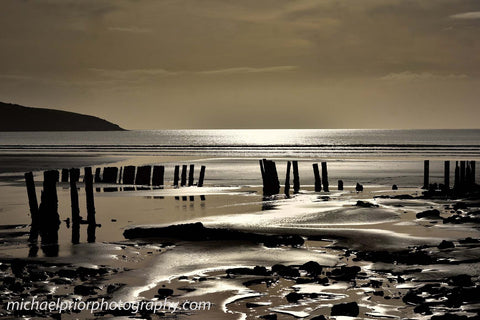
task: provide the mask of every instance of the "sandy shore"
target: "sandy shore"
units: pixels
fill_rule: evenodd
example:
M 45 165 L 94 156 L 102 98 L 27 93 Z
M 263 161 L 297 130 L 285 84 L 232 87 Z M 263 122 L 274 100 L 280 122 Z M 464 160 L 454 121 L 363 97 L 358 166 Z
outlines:
M 2 308 L 0 318 L 8 319 L 22 315 L 6 310 L 6 302 L 35 297 L 41 300 L 63 299 L 70 300 L 149 301 L 210 302 L 210 310 L 176 310 L 174 317 L 182 319 L 323 319 L 342 319 L 346 316 L 364 319 L 474 319 L 477 314 L 479 279 L 478 225 L 474 222 L 478 209 L 477 202 L 421 199 L 421 190 L 413 186 L 406 186 L 397 191 L 391 191 L 392 178 L 373 176 L 372 181 L 388 180 L 388 184 L 365 184 L 365 190 L 359 194 L 348 184 L 346 190 L 314 193 L 306 178 L 300 194 L 287 198 L 281 196 L 263 200 L 260 186 L 250 183 L 223 183 L 217 178 L 210 180 L 204 188 L 190 187 L 175 189 L 138 188 L 131 191 L 124 186 L 96 184 L 95 200 L 97 216 L 96 243 L 86 243 L 86 226 L 81 226 L 81 244 L 70 244 L 71 230 L 65 220 L 71 216 L 69 184 L 59 183 L 58 188 L 60 224 L 58 256 L 48 258 L 43 247 L 35 248 L 28 245 L 29 218 L 25 187 L 21 177 L 13 177 L 0 182 L 0 212 L 2 219 L 0 234 L 0 271 L 3 277 L 1 288 Z M 200 158 L 94 158 L 75 157 L 66 159 L 59 157 L 56 168 L 78 166 L 88 162 L 105 164 L 116 161 L 115 165 L 150 163 L 206 163 Z M 87 311 L 62 314 L 61 319 L 85 319 L 134 316 L 145 319 L 173 316 L 167 311 L 154 313 L 145 309 L 134 313 L 123 311 L 91 313 Z M 220 235 L 208 232 L 209 238 L 198 237 L 182 226 L 173 235 L 162 231 L 164 226 L 201 222 L 204 228 L 226 231 Z M 148 235 L 125 238 L 124 231 L 149 227 Z M 86 217 L 84 188 L 80 182 L 81 215 Z M 35 317 L 59 317 L 57 312 L 39 312 L 26 314 Z M 452 223 L 457 216 L 472 217 L 469 223 Z M 437 209 L 439 213 L 417 219 L 418 213 Z M 39 195 L 41 174 L 36 172 L 37 190 Z M 293 236 L 299 237 L 301 242 L 287 240 Z M 228 160 L 223 166 L 230 169 Z

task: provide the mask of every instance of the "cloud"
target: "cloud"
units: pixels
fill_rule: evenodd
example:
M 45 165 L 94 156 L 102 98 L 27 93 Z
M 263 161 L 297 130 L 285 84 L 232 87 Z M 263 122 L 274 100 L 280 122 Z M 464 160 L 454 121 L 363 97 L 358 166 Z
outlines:
M 131 26 L 129 27 L 109 27 L 108 30 L 111 31 L 120 32 L 139 33 L 148 33 L 152 32 L 152 29 L 136 27 L 137 26 Z
M 457 19 L 480 19 L 480 11 L 471 11 L 473 12 L 468 12 L 451 15 L 450 18 Z
M 235 74 L 258 73 L 283 72 L 290 71 L 299 68 L 295 66 L 274 66 L 272 67 L 257 68 L 245 67 L 231 68 L 214 70 L 195 72 L 199 74 L 212 75 Z
M 380 78 L 381 80 L 392 81 L 424 81 L 447 80 L 455 80 L 466 79 L 469 77 L 464 74 L 450 74 L 446 75 L 434 74 L 427 72 L 416 73 L 409 71 L 406 71 L 398 73 L 391 73 L 384 76 Z

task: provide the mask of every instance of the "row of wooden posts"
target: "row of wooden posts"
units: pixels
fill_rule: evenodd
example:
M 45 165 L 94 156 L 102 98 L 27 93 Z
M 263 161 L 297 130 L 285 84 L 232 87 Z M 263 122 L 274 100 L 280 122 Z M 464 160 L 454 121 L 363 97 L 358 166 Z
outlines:
M 95 169 L 94 183 L 115 183 L 131 185 L 163 186 L 164 184 L 165 166 L 153 166 L 153 171 L 151 166 L 126 166 L 121 168 L 113 167 L 104 167 L 102 175 L 102 168 L 99 167 Z M 190 164 L 190 166 L 182 165 L 182 170 L 180 176 L 180 165 L 175 165 L 174 172 L 173 186 L 194 186 L 194 174 L 195 168 L 194 164 Z M 69 182 L 69 177 L 78 177 L 79 175 L 79 169 L 73 169 L 78 171 L 72 176 L 69 169 L 62 169 L 61 180 L 63 182 Z M 201 166 L 199 178 L 197 184 L 198 187 L 202 187 L 204 182 L 206 166 Z M 187 179 L 187 170 L 188 172 L 188 182 Z
M 80 168 L 62 169 L 61 178 L 58 170 L 44 171 L 43 188 L 41 194 L 40 205 L 38 205 L 33 172 L 24 173 L 31 217 L 30 243 L 37 243 L 39 235 L 43 245 L 57 244 L 60 219 L 58 212 L 58 199 L 56 185 L 59 180 L 70 183 L 72 234 L 72 243 L 77 244 L 80 238 L 80 224 L 87 224 L 87 242 L 95 242 L 95 229 L 100 225 L 96 225 L 93 185 L 94 182 L 121 183 L 123 170 L 123 184 L 164 186 L 164 166 L 154 166 L 152 175 L 152 166 L 142 166 L 137 168 L 133 166 L 126 166 L 125 168 L 107 167 L 103 169 L 103 173 L 101 177 L 101 168 L 97 168 L 93 177 L 92 167 L 85 167 L 84 172 L 84 180 L 86 197 L 87 221 L 81 219 L 80 214 L 77 184 L 80 177 Z M 175 165 L 173 187 L 178 187 L 179 181 L 181 186 L 187 186 L 187 165 L 183 165 L 181 176 L 179 176 L 180 166 Z M 188 186 L 194 186 L 194 166 L 192 163 L 188 175 Z M 206 166 L 201 166 L 200 174 L 197 187 L 203 187 Z
M 469 192 L 476 184 L 475 180 L 476 172 L 476 161 L 455 161 L 454 180 L 454 184 L 453 191 L 458 193 L 462 193 Z M 451 190 L 450 187 L 450 161 L 444 161 L 444 183 L 439 187 L 443 192 L 447 193 Z M 429 176 L 430 160 L 424 160 L 424 178 L 423 189 L 433 190 L 437 188 L 435 184 L 430 184 L 430 174 Z
M 275 162 L 267 159 L 263 159 L 259 161 L 263 184 L 263 195 L 268 196 L 278 194 L 280 193 L 280 183 L 278 179 L 278 175 Z M 315 192 L 319 192 L 322 191 L 322 185 L 325 192 L 329 192 L 328 171 L 327 166 L 327 162 L 321 162 L 322 173 L 320 177 L 319 167 L 317 163 L 312 164 L 315 181 Z M 291 167 L 293 167 L 293 190 L 295 194 L 299 192 L 300 188 L 300 181 L 298 167 L 298 161 L 288 161 L 287 166 L 285 183 L 284 192 L 287 197 L 290 193 L 290 177 Z M 343 181 L 338 179 L 338 190 L 343 190 Z

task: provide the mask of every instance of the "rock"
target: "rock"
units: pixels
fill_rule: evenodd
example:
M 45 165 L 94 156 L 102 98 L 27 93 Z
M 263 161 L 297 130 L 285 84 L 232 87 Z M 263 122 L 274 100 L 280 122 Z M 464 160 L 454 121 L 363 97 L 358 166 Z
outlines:
M 302 295 L 295 292 L 290 292 L 292 293 L 287 294 L 285 298 L 286 298 L 289 303 L 294 303 L 299 302 L 297 301 L 303 298 L 303 296 Z
M 12 272 L 17 278 L 21 277 L 25 269 L 26 263 L 27 262 L 20 260 L 16 259 L 11 262 L 11 268 Z
M 429 319 L 434 320 L 467 320 L 468 318 L 467 316 L 463 315 L 459 315 L 447 313 L 446 314 L 433 316 Z
M 320 316 L 316 316 L 310 319 L 311 320 L 327 320 L 324 315 L 318 315 Z
M 315 276 L 320 275 L 323 269 L 321 265 L 314 261 L 309 261 L 301 266 L 300 269 L 308 272 L 310 275 Z
M 453 242 L 445 240 L 443 240 L 437 247 L 440 249 L 444 249 L 455 248 L 455 246 Z
M 398 186 L 395 184 L 393 185 L 392 186 L 392 190 L 398 190 Z
M 384 291 L 380 291 L 382 290 L 378 291 L 374 291 L 373 294 L 376 296 L 382 296 L 383 298 L 384 294 Z
M 375 207 L 379 207 L 379 205 L 370 203 L 370 202 L 358 200 L 356 204 L 356 206 L 368 208 Z
M 68 278 L 62 277 L 59 277 L 55 278 L 51 278 L 53 279 L 49 280 L 55 284 L 60 284 L 58 285 L 65 284 L 72 284 L 72 280 Z
M 361 271 L 361 268 L 357 266 L 347 267 L 349 266 L 343 266 L 338 269 L 333 269 L 330 274 L 329 276 L 334 279 L 339 280 L 349 281 L 355 278 L 357 274 Z
M 416 305 L 421 304 L 425 302 L 425 298 L 422 297 L 418 295 L 414 292 L 413 291 L 409 291 L 402 299 L 402 300 L 404 303 Z
M 124 286 L 126 285 L 123 283 L 112 283 L 107 286 L 107 293 L 110 294 L 118 290 Z
M 460 240 L 459 241 L 460 244 L 469 244 L 478 243 L 479 241 L 478 239 L 474 239 L 470 237 L 467 237 L 467 238 Z
M 454 276 L 448 278 L 447 283 L 451 285 L 465 287 L 469 287 L 474 285 L 474 284 L 471 279 L 471 276 L 465 274 L 462 274 Z
M 298 270 L 292 267 L 286 266 L 279 264 L 275 264 L 277 265 L 272 266 L 272 272 L 276 273 L 281 276 L 284 277 L 299 277 L 300 275 Z
M 359 308 L 356 302 L 352 302 L 350 303 L 344 303 L 338 304 L 333 306 L 331 310 L 331 316 L 344 316 L 357 317 L 359 313 Z
M 358 182 L 356 185 L 356 188 L 355 188 L 357 192 L 362 192 L 364 188 L 363 189 L 363 185 L 359 184 Z
M 421 212 L 417 213 L 416 216 L 417 219 L 425 218 L 436 219 L 440 219 L 440 211 L 436 209 L 431 209 L 433 210 L 428 210 Z
M 425 315 L 431 315 L 432 313 L 428 304 L 420 304 L 414 308 L 414 312 L 417 313 Z
M 458 202 L 454 204 L 453 207 L 453 208 L 455 211 L 461 209 L 467 209 L 467 207 L 466 203 L 462 202 Z
M 250 268 L 235 268 L 227 269 L 226 272 L 228 274 L 247 275 L 256 275 L 265 276 L 270 275 L 270 273 L 265 267 L 261 266 L 257 266 L 252 269 Z
M 72 279 L 76 278 L 77 274 L 76 270 L 70 269 L 59 269 L 57 273 L 59 277 L 71 278 Z
M 166 288 L 162 288 L 158 289 L 158 294 L 160 298 L 165 298 L 170 296 L 173 295 L 174 291 L 172 289 Z
M 268 315 L 263 315 L 259 317 L 259 318 L 267 320 L 277 320 L 277 315 L 275 314 L 266 314 Z
M 74 293 L 78 295 L 87 296 L 96 294 L 96 291 L 97 287 L 89 285 L 78 285 L 74 287 Z

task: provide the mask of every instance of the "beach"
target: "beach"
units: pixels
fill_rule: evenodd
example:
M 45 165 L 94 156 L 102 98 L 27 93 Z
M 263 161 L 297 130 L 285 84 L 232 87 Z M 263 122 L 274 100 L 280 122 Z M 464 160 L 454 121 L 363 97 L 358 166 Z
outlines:
M 417 147 L 414 157 L 408 154 L 379 156 L 374 151 L 362 156 L 275 155 L 267 148 L 268 158 L 276 162 L 281 190 L 278 195 L 264 197 L 257 153 L 244 156 L 247 150 L 225 153 L 223 145 L 220 154 L 210 155 L 202 151 L 174 151 L 130 152 L 93 147 L 94 151 L 48 150 L 43 145 L 40 149 L 4 150 L 0 157 L 2 166 L 0 208 L 2 218 L 0 254 L 2 277 L 2 318 L 25 316 L 70 319 L 116 318 L 245 319 L 323 319 L 421 319 L 473 319 L 477 316 L 479 259 L 477 214 L 480 203 L 476 199 L 423 197 L 423 161 L 428 154 L 421 154 L 422 147 Z M 29 244 L 30 219 L 24 172 L 33 171 L 38 200 L 42 188 L 43 170 L 79 167 L 91 166 L 95 168 L 163 165 L 165 169 L 165 187 L 157 187 L 94 182 L 94 194 L 96 217 L 95 242 L 87 243 L 87 225 L 80 225 L 80 244 L 72 244 L 70 186 L 65 182 L 59 182 L 56 187 L 60 220 L 57 251 Z M 67 311 L 6 311 L 6 302 L 32 298 L 41 300 L 157 302 L 196 302 L 181 309 L 153 311 L 145 305 L 135 312 L 124 310 Z M 204 186 L 172 187 L 174 166 L 195 165 L 195 183 L 201 166 L 207 166 Z M 478 160 L 475 150 L 460 157 L 430 156 L 430 182 L 443 182 L 443 160 Z M 301 186 L 298 194 L 283 195 L 286 163 L 297 159 Z M 327 161 L 330 191 L 315 192 L 312 164 Z M 84 183 L 81 178 L 77 185 L 80 205 L 80 217 L 87 218 Z M 337 190 L 337 180 L 344 181 L 344 190 Z M 356 192 L 356 182 L 363 184 L 364 191 Z M 395 183 L 399 190 L 391 190 Z

